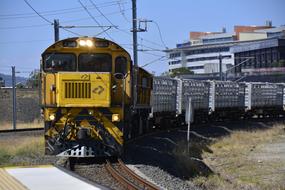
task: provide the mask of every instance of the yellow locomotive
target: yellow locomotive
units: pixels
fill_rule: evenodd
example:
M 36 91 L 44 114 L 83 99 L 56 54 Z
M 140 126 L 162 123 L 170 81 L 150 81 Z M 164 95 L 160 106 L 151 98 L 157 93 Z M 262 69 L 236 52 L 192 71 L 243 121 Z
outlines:
M 78 37 L 61 40 L 53 44 L 44 51 L 42 55 L 41 70 L 41 104 L 44 116 L 45 126 L 45 142 L 46 154 L 73 157 L 93 157 L 116 156 L 121 154 L 123 150 L 124 141 L 144 133 L 148 130 L 148 124 L 147 119 L 151 110 L 150 103 L 150 97 L 152 86 L 152 76 L 147 72 L 141 68 L 138 69 L 137 93 L 133 92 L 133 67 L 131 58 L 127 51 L 114 42 L 105 39 L 90 37 Z M 134 104 L 134 94 L 137 94 L 136 102 Z

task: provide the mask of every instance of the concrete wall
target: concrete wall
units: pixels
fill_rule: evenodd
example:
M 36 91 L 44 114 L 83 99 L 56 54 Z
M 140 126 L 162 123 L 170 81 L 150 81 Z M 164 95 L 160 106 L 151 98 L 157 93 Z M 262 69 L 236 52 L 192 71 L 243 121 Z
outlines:
M 265 39 L 267 38 L 267 34 L 265 33 L 253 33 L 247 32 L 243 32 L 239 34 L 239 40 L 241 41 L 256 40 L 261 39 Z
M 270 26 L 234 26 L 234 32 L 235 32 L 237 36 L 237 40 L 239 40 L 240 36 L 239 34 L 243 32 L 254 32 L 254 30 L 264 29 L 273 28 Z

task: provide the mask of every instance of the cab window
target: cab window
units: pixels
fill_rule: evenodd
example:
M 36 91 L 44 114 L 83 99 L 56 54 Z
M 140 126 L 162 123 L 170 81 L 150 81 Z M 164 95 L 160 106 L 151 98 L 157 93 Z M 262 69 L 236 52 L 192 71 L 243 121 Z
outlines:
M 148 86 L 148 79 L 145 77 L 143 77 L 142 80 L 142 86 L 143 88 L 147 88 Z
M 122 73 L 124 76 L 127 72 L 127 58 L 123 56 L 120 56 L 116 58 L 115 61 L 115 73 Z
M 96 53 L 98 54 L 80 54 L 79 58 L 78 71 L 103 72 L 111 72 L 112 70 L 112 58 L 110 54 Z
M 60 54 L 51 53 L 43 55 L 44 71 L 50 72 L 59 71 L 76 71 L 76 56 L 73 54 Z

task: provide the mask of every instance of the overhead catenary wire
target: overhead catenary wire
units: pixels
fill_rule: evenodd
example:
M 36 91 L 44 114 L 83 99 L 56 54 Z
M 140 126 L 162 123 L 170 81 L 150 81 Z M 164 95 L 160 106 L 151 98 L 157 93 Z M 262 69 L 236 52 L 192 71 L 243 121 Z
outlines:
M 114 24 L 102 13 L 104 12 L 101 12 L 101 11 L 92 0 L 89 0 L 89 1 L 100 14 L 109 22 L 112 26 L 116 28 Z
M 48 23 L 52 25 L 53 25 L 53 22 L 52 22 L 43 16 L 32 7 L 30 3 L 26 0 L 23 1 L 36 13 L 36 14 Z M 64 28 L 61 28 L 64 30 L 75 35 L 82 36 L 82 35 L 77 33 Z
M 35 12 L 34 15 L 35 14 L 43 19 L 49 24 L 53 25 L 53 22 L 52 22 L 42 15 L 41 13 L 46 13 L 59 12 L 70 10 L 73 10 L 82 9 L 82 7 L 69 8 L 65 9 L 61 9 L 50 11 L 44 11 L 40 13 L 41 12 L 36 11 L 27 0 L 24 0 L 27 5 Z M 115 4 L 127 4 L 127 2 L 121 2 L 121 0 L 119 1 L 113 1 L 102 3 L 95 5 L 93 1 L 89 1 L 91 2 L 93 7 L 97 9 L 102 14 L 97 16 L 104 16 L 104 18 L 112 23 L 106 16 L 108 14 L 103 14 L 101 10 L 98 8 L 102 7 L 111 6 Z M 25 28 L 44 27 L 49 25 L 29 25 L 27 26 L 18 26 L 4 27 L 0 27 L 0 30 L 19 29 Z M 164 47 L 159 44 L 150 40 L 139 37 L 139 39 L 143 40 L 155 46 Z M 68 32 L 78 36 L 82 36 L 81 34 L 74 32 L 65 28 L 66 27 L 60 27 L 64 30 Z M 67 21 L 62 23 L 77 21 L 83 20 L 90 19 L 90 17 L 86 18 L 73 20 Z M 121 29 L 117 29 L 120 31 L 125 33 L 129 35 L 131 35 L 130 32 Z M 13 14 L 16 15 L 22 15 L 27 14 L 31 14 L 33 13 L 23 13 L 21 14 Z M 109 13 L 112 14 L 120 13 L 123 11 L 119 10 L 121 11 L 117 12 Z M 5 15 L 0 15 L 1 16 L 13 16 L 11 15 Z M 111 37 L 110 35 L 107 37 Z M 130 9 L 127 10 L 131 10 L 131 7 Z M 110 29 L 105 29 L 108 30 Z
M 43 16 L 60 15 L 64 14 L 80 12 L 84 10 L 83 9 L 82 7 L 77 7 L 77 8 L 59 9 L 60 10 L 47 11 L 37 12 Z M 38 16 L 37 14 L 33 13 L 22 13 L 18 14 L 9 14 L 5 15 L 5 14 L 0 15 L 0 20 L 16 19 L 20 19 L 33 18 Z M 104 6 L 97 6 L 99 7 L 117 6 L 117 2 L 115 1 L 113 1 L 112 4 Z M 125 4 L 127 3 L 126 1 Z
M 34 40 L 20 41 L 8 41 L 0 42 L 0 45 L 4 45 L 9 44 L 14 45 L 15 44 L 30 43 L 35 43 L 49 41 L 53 40 L 51 39 L 41 39 L 43 40 L 39 39 L 41 40 Z
M 108 18 L 106 16 L 96 5 L 92 0 L 89 0 L 90 2 L 103 17 L 112 25 L 114 25 L 112 21 Z M 123 30 L 118 27 L 116 27 L 114 28 L 120 31 L 129 35 L 132 35 L 127 31 Z M 158 45 L 161 47 L 164 47 L 160 45 L 156 43 L 152 42 L 149 40 L 139 37 L 141 40 L 144 40 L 150 43 Z M 158 28 L 159 28 L 159 27 L 157 24 Z M 165 47 L 167 46 L 163 46 Z M 160 29 L 159 30 L 160 32 Z M 161 32 L 160 33 L 161 35 Z M 162 40 L 162 37 L 161 38 Z
M 61 22 L 62 23 L 77 22 L 77 21 L 90 20 L 90 19 L 93 20 L 89 17 L 91 16 L 77 19 L 69 20 Z M 114 12 L 105 13 L 105 15 L 113 15 L 120 14 L 120 12 L 118 11 L 112 11 Z M 125 9 L 125 11 L 129 11 L 133 9 L 130 8 L 126 8 L 128 9 Z M 95 15 L 94 17 L 98 18 L 96 17 L 103 17 L 100 15 Z
M 31 5 L 27 0 L 24 0 L 24 1 L 36 14 L 44 20 L 52 25 L 53 23 L 47 19 L 34 9 Z
M 97 35 L 97 36 L 103 33 L 105 33 L 113 42 L 114 40 L 109 34 L 107 31 L 108 30 L 111 28 L 104 29 L 106 28 L 102 27 L 102 26 L 98 21 L 90 12 L 84 4 L 79 0 L 78 1 L 87 13 L 92 19 L 94 21 L 99 25 L 97 26 L 101 26 L 102 32 L 98 34 Z
M 161 57 L 153 60 L 147 63 L 142 66 L 143 68 L 149 65 L 158 61 L 164 60 L 163 59 L 167 56 L 161 56 Z
M 17 29 L 31 28 L 40 27 L 46 27 L 51 25 L 45 24 L 40 24 L 38 25 L 31 25 L 17 26 L 2 27 L 0 27 L 0 30 L 4 30 Z
M 131 21 L 126 17 L 125 12 L 126 10 L 121 2 L 121 0 L 118 0 L 117 3 L 121 14 L 124 19 L 127 23 L 131 23 Z
M 91 13 L 85 5 L 79 0 L 79 2 L 84 10 L 88 13 L 89 17 L 93 20 L 102 28 L 102 32 L 96 35 L 99 35 L 103 33 L 104 33 L 112 40 L 114 41 L 114 39 L 110 36 L 108 32 L 106 31 L 110 29 L 110 28 L 105 29 Z M 113 22 L 99 9 L 98 5 L 97 5 L 91 0 L 89 0 L 90 2 L 93 6 L 100 14 L 103 17 L 113 26 L 114 26 Z M 150 49 L 142 49 L 142 53 L 147 54 L 154 56 L 160 57 L 162 56 L 148 52 L 151 51 L 159 51 L 163 52 L 163 50 L 161 50 L 147 46 L 143 45 L 144 46 Z M 48 19 L 35 10 L 28 2 L 27 0 L 24 0 L 35 13 L 49 24 L 53 25 L 53 22 L 52 22 Z M 141 37 L 138 38 L 156 46 L 162 47 L 166 47 L 165 43 L 164 42 L 164 46 L 155 42 L 149 40 Z M 122 32 L 131 36 L 131 33 L 128 31 L 123 30 L 117 27 L 115 27 L 117 30 Z M 76 33 L 65 28 L 61 27 L 64 30 L 76 35 L 81 36 L 80 34 Z M 159 29 L 161 41 L 163 41 L 160 29 Z M 161 60 L 161 58 L 160 59 L 157 60 Z M 90 7 L 89 5 L 88 7 Z M 159 28 L 159 26 L 157 27 Z
M 160 39 L 166 50 L 167 49 L 168 49 L 167 45 L 165 43 L 162 37 L 162 34 L 159 26 L 157 22 L 155 21 L 153 21 L 151 22 L 155 24 L 157 28 L 159 33 Z

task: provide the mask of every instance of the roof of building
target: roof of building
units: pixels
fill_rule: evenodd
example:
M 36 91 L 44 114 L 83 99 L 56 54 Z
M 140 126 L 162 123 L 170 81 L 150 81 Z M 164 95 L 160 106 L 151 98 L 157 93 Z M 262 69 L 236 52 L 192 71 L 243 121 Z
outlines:
M 210 39 L 221 38 L 225 38 L 232 37 L 236 34 L 232 33 L 222 33 L 218 34 L 213 34 L 201 37 L 201 39 Z
M 179 51 L 184 50 L 192 50 L 205 49 L 210 48 L 223 47 L 227 47 L 238 46 L 242 45 L 246 46 L 250 44 L 259 44 L 265 42 L 263 41 L 277 40 L 277 44 L 278 43 L 278 39 L 282 39 L 285 40 L 285 38 L 278 38 L 274 37 L 276 38 L 259 39 L 255 40 L 241 41 L 234 41 L 219 43 L 221 42 L 217 43 L 205 44 L 198 45 L 192 46 L 194 45 L 184 46 L 182 47 L 165 50 L 165 52 Z
M 275 38 L 271 38 L 269 39 L 265 39 L 261 40 L 251 41 L 251 43 L 247 44 L 241 44 L 231 47 L 231 52 L 236 53 L 241 52 L 254 50 L 258 49 L 262 49 L 267 48 L 279 46 L 281 43 L 278 42 L 281 40 L 285 40 L 285 39 L 281 38 L 282 39 Z
M 266 29 L 253 30 L 255 31 L 253 32 L 260 32 L 271 33 L 280 32 L 285 30 L 285 26 L 281 26 L 279 27 L 272 28 Z
M 192 50 L 205 49 L 209 48 L 226 47 L 230 47 L 234 45 L 239 44 L 249 43 L 249 41 L 231 41 L 231 42 L 215 43 L 208 44 L 204 44 L 192 46 L 191 45 L 187 46 L 165 50 L 165 52 L 179 51 L 184 50 Z

